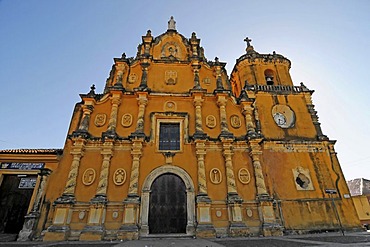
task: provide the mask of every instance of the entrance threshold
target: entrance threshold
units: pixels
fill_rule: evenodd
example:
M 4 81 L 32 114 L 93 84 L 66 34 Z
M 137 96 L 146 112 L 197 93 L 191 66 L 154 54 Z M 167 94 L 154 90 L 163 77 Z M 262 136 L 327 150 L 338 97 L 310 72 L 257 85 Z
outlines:
M 195 238 L 195 235 L 188 235 L 185 233 L 170 233 L 166 234 L 151 234 L 144 236 L 140 236 L 140 239 L 190 239 Z

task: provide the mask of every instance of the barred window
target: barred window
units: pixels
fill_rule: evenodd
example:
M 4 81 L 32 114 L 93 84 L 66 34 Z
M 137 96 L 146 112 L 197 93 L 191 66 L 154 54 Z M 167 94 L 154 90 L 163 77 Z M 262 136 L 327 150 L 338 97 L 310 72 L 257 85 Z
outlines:
M 159 150 L 180 150 L 180 123 L 160 123 L 159 144 Z

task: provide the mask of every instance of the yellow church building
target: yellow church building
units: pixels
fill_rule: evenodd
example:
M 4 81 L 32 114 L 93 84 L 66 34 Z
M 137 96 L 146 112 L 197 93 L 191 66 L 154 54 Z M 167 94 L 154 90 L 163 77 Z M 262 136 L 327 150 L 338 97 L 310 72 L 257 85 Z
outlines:
M 291 62 L 279 53 L 261 54 L 254 49 L 250 39 L 246 38 L 246 51 L 238 59 L 229 77 L 226 72 L 225 63 L 216 58 L 212 61 L 206 59 L 198 37 L 193 32 L 189 39 L 178 32 L 172 16 L 166 32 L 154 38 L 149 30 L 142 38 L 136 56 L 115 58 L 103 94 L 96 93 L 93 85 L 89 93 L 80 94 L 82 101 L 76 104 L 63 150 L 49 150 L 49 161 L 40 153 L 32 153 L 24 158 L 34 169 L 27 169 L 27 163 L 22 164 L 24 169 L 11 169 L 18 161 L 21 150 L 4 150 L 0 152 L 0 184 L 11 174 L 22 174 L 25 170 L 34 175 L 34 186 L 19 240 L 41 239 L 45 241 L 66 240 L 121 240 L 161 236 L 206 237 L 267 236 L 339 229 L 351 230 L 360 229 L 361 225 L 334 149 L 335 142 L 323 134 L 311 97 L 313 92 L 303 84 L 294 85 L 289 73 Z

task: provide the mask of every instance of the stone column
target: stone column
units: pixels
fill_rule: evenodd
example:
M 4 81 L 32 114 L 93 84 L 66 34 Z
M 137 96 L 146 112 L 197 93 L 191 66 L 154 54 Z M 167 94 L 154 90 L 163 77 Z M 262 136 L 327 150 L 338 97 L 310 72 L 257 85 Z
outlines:
M 121 93 L 119 92 L 118 94 L 114 93 L 113 94 L 111 97 L 111 102 L 112 106 L 109 121 L 107 130 L 104 134 L 103 132 L 103 137 L 109 137 L 113 139 L 115 138 L 117 134 L 116 133 L 117 120 L 118 108 L 121 102 Z
M 71 153 L 73 155 L 73 159 L 63 194 L 54 202 L 55 208 L 52 225 L 48 228 L 43 239 L 46 241 L 62 241 L 67 240 L 70 234 L 70 229 L 69 225 L 71 220 L 72 214 L 72 208 L 76 201 L 74 193 L 75 193 L 80 162 L 81 159 L 84 154 L 84 150 L 86 141 L 84 138 L 79 137 L 75 137 L 73 140 L 74 142 Z
M 256 200 L 259 203 L 260 219 L 262 223 L 262 232 L 264 236 L 279 236 L 283 235 L 283 227 L 277 222 L 275 212 L 273 206 L 273 198 L 269 195 L 267 191 L 261 163 L 259 158 L 262 153 L 260 143 L 263 139 L 254 139 L 249 141 L 250 150 L 250 155 L 252 159 L 254 170 L 255 180 L 257 192 Z
M 223 152 L 224 159 L 225 161 L 226 173 L 227 191 L 228 195 L 237 195 L 237 191 L 234 173 L 233 168 L 232 157 L 233 153 L 232 148 L 232 140 L 228 139 L 224 139 L 222 140 Z
M 88 131 L 90 119 L 90 115 L 92 112 L 94 107 L 90 103 L 88 106 L 86 101 L 85 105 L 82 106 L 83 113 L 81 121 L 79 127 L 77 131 L 77 133 L 87 133 Z
M 106 201 L 107 193 L 108 179 L 109 171 L 110 161 L 113 155 L 113 141 L 106 141 L 103 145 L 103 150 L 101 151 L 102 157 L 103 155 L 103 160 L 100 172 L 100 176 L 98 186 L 96 192 L 96 198 L 101 198 Z
M 263 140 L 260 139 L 249 140 L 250 150 L 250 155 L 252 159 L 256 184 L 257 194 L 257 198 L 269 197 L 269 195 L 267 191 L 263 174 L 263 172 L 259 157 L 262 153 L 259 143 Z
M 148 103 L 148 97 L 147 99 L 148 93 L 144 92 L 145 93 L 139 92 L 138 93 L 138 99 L 137 97 L 138 102 L 139 110 L 137 118 L 136 128 L 134 133 L 131 135 L 134 137 L 145 137 L 144 130 L 144 122 L 145 110 L 146 106 Z
M 222 95 L 217 95 L 217 105 L 219 106 L 220 120 L 221 132 L 220 136 L 222 137 L 231 138 L 233 137 L 232 133 L 229 132 L 227 121 L 226 107 L 227 101 L 226 94 L 220 94 Z
M 134 196 L 134 197 L 138 196 L 138 180 L 139 176 L 140 160 L 142 153 L 142 146 L 143 140 L 139 139 L 135 139 L 137 140 L 133 140 L 131 155 L 132 153 L 132 164 L 130 180 L 129 189 L 129 196 Z
M 206 149 L 205 144 L 206 140 L 197 139 L 195 140 L 196 146 L 196 153 L 198 168 L 198 184 L 197 207 L 197 220 L 198 224 L 196 229 L 196 233 L 197 237 L 214 237 L 216 236 L 214 227 L 212 223 L 211 214 L 211 200 L 208 196 L 208 193 L 206 179 L 205 161 Z
M 247 132 L 247 136 L 250 138 L 256 137 L 256 129 L 255 125 L 253 121 L 253 112 L 254 110 L 251 104 L 253 103 L 251 102 L 247 102 L 243 101 L 245 102 L 241 102 L 242 108 L 242 114 L 244 115 L 245 119 Z
M 132 148 L 131 152 L 132 158 L 132 163 L 130 179 L 129 187 L 128 192 L 128 197 L 124 201 L 124 207 L 125 207 L 122 224 L 118 232 L 118 238 L 123 240 L 127 240 L 138 239 L 139 233 L 138 222 L 139 224 L 138 215 L 139 215 L 140 199 L 138 189 L 138 183 L 140 168 L 140 159 L 142 155 L 142 145 L 144 141 L 144 137 L 137 137 L 132 140 Z
M 36 189 L 37 190 L 36 195 L 32 209 L 30 213 L 25 216 L 25 219 L 22 230 L 19 232 L 18 236 L 17 241 L 28 241 L 33 240 L 34 235 L 38 224 L 41 211 L 42 203 L 43 199 L 45 195 L 45 187 L 47 183 L 48 177 L 51 173 L 52 172 L 48 169 L 42 169 L 38 175 L 39 175 L 39 180 L 38 187 L 34 189 Z
M 229 211 L 229 219 L 230 223 L 229 228 L 229 232 L 230 236 L 238 236 L 243 235 L 249 233 L 243 221 L 242 210 L 242 198 L 238 195 L 237 190 L 234 172 L 232 158 L 233 154 L 232 147 L 232 143 L 233 139 L 226 139 L 222 138 L 223 154 L 225 162 L 226 172 L 227 194 L 227 203 Z
M 204 101 L 204 100 L 202 97 L 203 94 L 205 90 L 199 89 L 201 90 L 193 89 L 189 92 L 191 92 L 193 96 L 194 97 L 193 102 L 195 109 L 195 131 L 194 136 L 193 134 L 194 139 L 205 139 L 208 137 L 207 136 L 204 132 L 203 128 L 202 115 L 202 105 Z
M 108 180 L 110 161 L 113 154 L 113 140 L 109 139 L 103 143 L 103 147 L 101 152 L 103 159 L 100 171 L 99 182 L 96 191 L 95 197 L 91 199 L 90 204 L 90 209 L 88 215 L 87 223 L 80 235 L 79 240 L 86 241 L 84 240 L 93 241 L 99 241 L 103 239 L 105 233 L 105 229 L 104 224 L 106 212 Z

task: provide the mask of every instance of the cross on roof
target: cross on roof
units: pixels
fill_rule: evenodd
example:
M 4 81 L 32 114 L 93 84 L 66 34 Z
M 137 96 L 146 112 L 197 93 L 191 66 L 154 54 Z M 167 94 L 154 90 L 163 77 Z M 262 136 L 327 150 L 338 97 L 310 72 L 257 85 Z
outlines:
M 247 47 L 251 46 L 250 45 L 250 43 L 252 40 L 247 37 L 243 40 L 246 42 L 247 42 Z

